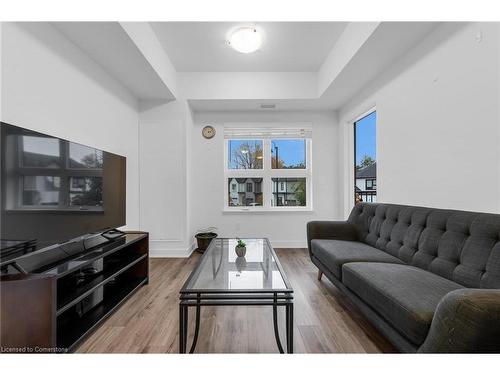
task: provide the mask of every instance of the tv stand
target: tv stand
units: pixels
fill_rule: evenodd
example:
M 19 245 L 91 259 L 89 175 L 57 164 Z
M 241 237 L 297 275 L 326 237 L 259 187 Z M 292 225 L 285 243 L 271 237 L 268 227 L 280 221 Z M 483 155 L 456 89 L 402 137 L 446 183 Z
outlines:
M 1 279 L 1 347 L 3 351 L 26 352 L 61 352 L 74 351 L 83 340 L 142 286 L 148 283 L 149 267 L 148 233 L 143 232 L 127 232 L 115 239 L 94 247 L 85 252 L 76 254 L 54 264 L 46 265 L 27 274 L 4 275 Z

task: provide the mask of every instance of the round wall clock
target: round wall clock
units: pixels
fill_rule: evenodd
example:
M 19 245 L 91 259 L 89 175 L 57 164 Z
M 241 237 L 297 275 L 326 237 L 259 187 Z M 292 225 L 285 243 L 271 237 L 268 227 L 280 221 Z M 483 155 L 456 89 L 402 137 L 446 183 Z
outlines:
M 205 126 L 202 131 L 202 135 L 207 139 L 210 139 L 214 137 L 216 132 L 213 126 Z

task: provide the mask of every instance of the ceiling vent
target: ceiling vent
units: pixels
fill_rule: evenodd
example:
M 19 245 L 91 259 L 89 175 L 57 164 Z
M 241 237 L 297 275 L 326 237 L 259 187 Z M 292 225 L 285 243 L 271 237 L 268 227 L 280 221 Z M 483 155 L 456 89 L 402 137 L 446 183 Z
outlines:
M 274 109 L 276 108 L 276 104 L 261 104 L 260 107 L 262 109 Z

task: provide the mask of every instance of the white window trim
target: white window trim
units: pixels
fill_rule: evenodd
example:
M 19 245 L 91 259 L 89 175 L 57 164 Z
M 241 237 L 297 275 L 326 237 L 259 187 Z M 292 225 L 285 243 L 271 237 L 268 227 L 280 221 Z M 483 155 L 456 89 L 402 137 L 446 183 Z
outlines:
M 237 137 L 224 139 L 224 180 L 223 199 L 223 212 L 261 212 L 308 212 L 313 211 L 312 155 L 312 137 L 302 138 L 286 138 L 282 137 L 266 138 L 257 136 L 250 138 L 253 140 L 262 140 L 263 144 L 263 169 L 228 169 L 228 141 L 242 139 Z M 291 140 L 293 139 L 304 139 L 306 144 L 306 169 L 271 169 L 271 140 Z M 253 207 L 233 207 L 228 205 L 228 178 L 246 178 L 262 178 L 263 206 Z M 306 206 L 271 206 L 272 187 L 271 186 L 272 178 L 292 178 L 295 177 L 302 177 L 306 178 Z
M 347 183 L 343 186 L 347 186 L 346 194 L 344 194 L 344 206 L 345 216 L 347 217 L 353 209 L 355 196 L 354 195 L 355 185 L 354 162 L 355 164 L 354 145 L 355 140 L 354 133 L 354 129 L 355 123 L 373 112 L 377 112 L 377 106 L 374 104 L 369 107 L 369 109 L 363 111 L 352 117 L 352 119 L 347 122 L 347 139 L 345 138 L 347 145 L 345 148 L 347 155 L 344 154 L 348 162 L 345 166 L 348 172 L 343 175 L 347 177 Z M 377 116 L 377 131 L 378 129 L 378 118 Z M 378 154 L 378 141 L 377 143 L 377 156 Z

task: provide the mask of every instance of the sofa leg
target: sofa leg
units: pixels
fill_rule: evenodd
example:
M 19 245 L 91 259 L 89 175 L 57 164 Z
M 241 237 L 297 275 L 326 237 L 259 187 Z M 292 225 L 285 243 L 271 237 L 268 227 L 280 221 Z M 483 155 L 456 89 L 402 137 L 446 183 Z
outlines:
M 323 274 L 323 273 L 322 271 L 318 270 L 317 278 L 320 282 Z

